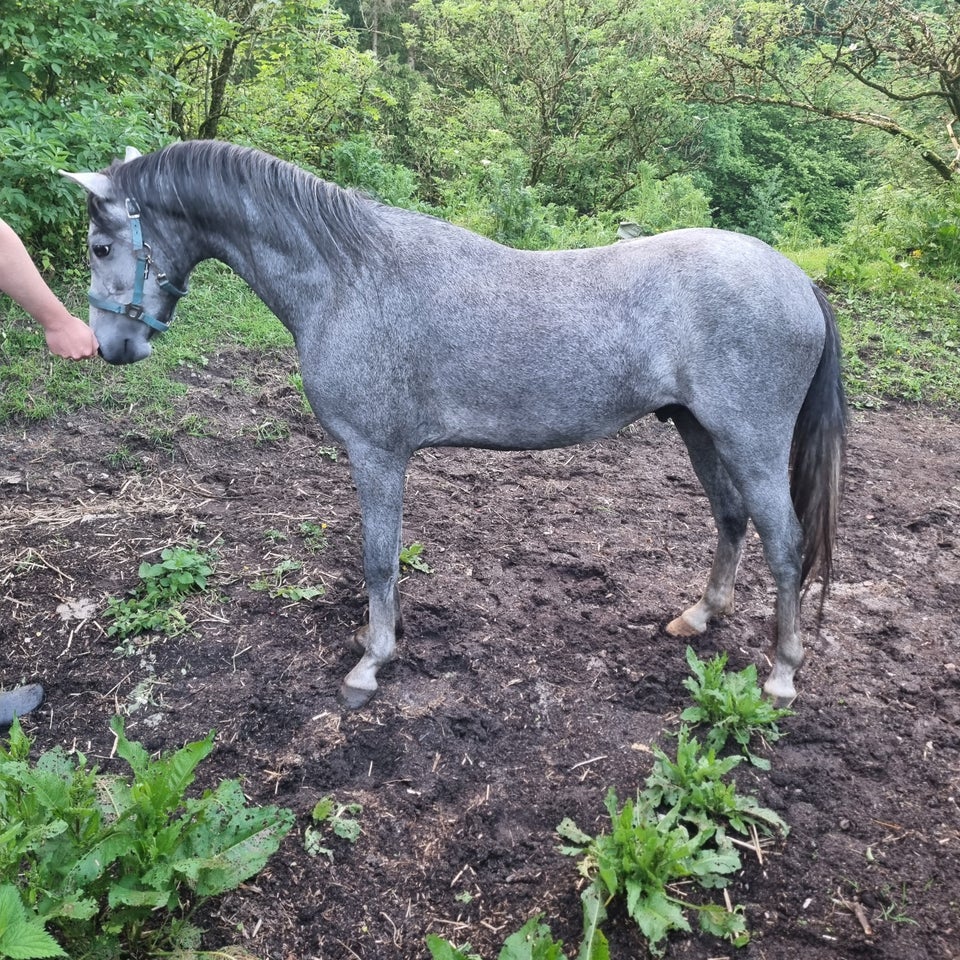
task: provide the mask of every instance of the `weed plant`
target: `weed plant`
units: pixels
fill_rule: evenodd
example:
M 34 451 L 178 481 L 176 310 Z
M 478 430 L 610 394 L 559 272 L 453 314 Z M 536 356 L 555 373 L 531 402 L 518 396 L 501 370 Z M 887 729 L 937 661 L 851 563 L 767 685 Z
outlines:
M 304 521 L 299 524 L 298 530 L 303 540 L 305 549 L 312 553 L 318 553 L 329 547 L 328 526 L 326 522 L 318 524 L 308 521 Z
M 352 844 L 358 840 L 361 833 L 361 825 L 356 818 L 362 811 L 362 805 L 358 803 L 339 803 L 329 796 L 325 796 L 315 805 L 311 814 L 311 818 L 315 826 L 306 828 L 304 832 L 304 848 L 310 856 L 325 856 L 332 862 L 334 858 L 332 849 L 326 845 L 326 830 L 331 831 L 335 836 Z
M 678 731 L 676 760 L 654 747 L 654 764 L 643 789 L 621 806 L 613 789 L 604 800 L 610 820 L 610 830 L 593 837 L 567 817 L 557 827 L 563 853 L 580 858 L 579 871 L 588 882 L 581 895 L 583 910 L 583 932 L 577 960 L 610 960 L 609 945 L 603 928 L 611 901 L 619 901 L 642 932 L 654 957 L 663 955 L 668 934 L 692 930 L 688 916 L 695 914 L 701 929 L 741 947 L 750 940 L 743 909 L 713 902 L 704 892 L 724 888 L 741 868 L 740 854 L 727 832 L 788 835 L 788 825 L 773 811 L 763 807 L 753 797 L 740 794 L 728 775 L 747 757 L 762 768 L 770 765 L 750 752 L 751 738 L 761 734 L 772 743 L 781 736 L 775 722 L 790 712 L 771 708 L 757 686 L 755 669 L 732 674 L 725 671 L 725 656 L 703 664 L 689 648 L 687 657 L 693 676 L 686 682 L 696 704 L 683 714 L 687 720 L 708 722 L 705 747 L 683 723 Z M 562 957 L 562 944 L 554 943 L 549 928 L 534 918 L 505 943 L 499 960 L 521 960 Z M 433 960 L 481 960 L 477 956 L 435 936 L 427 939 Z M 732 735 L 745 754 L 722 757 L 718 753 Z M 697 891 L 679 894 L 679 883 Z
M 652 771 L 646 781 L 643 797 L 653 809 L 662 808 L 678 811 L 678 817 L 700 830 L 717 826 L 719 842 L 723 843 L 725 826 L 742 835 L 749 836 L 752 827 L 767 835 L 777 832 L 785 837 L 789 831 L 787 824 L 773 811 L 759 805 L 754 797 L 739 793 L 734 783 L 725 779 L 743 760 L 742 755 L 719 758 L 712 747 L 704 748 L 698 739 L 691 736 L 688 728 L 683 724 L 677 734 L 676 761 L 654 746 L 655 760 Z
M 407 573 L 418 572 L 426 574 L 431 574 L 435 572 L 423 556 L 424 548 L 423 544 L 415 541 L 409 545 L 400 549 L 399 560 L 401 571 Z
M 532 918 L 519 930 L 507 938 L 497 960 L 564 960 L 563 943 L 553 939 L 548 926 L 542 922 L 541 915 Z M 468 944 L 458 949 L 448 941 L 435 935 L 429 935 L 426 941 L 432 960 L 483 960 L 480 956 L 472 952 L 472 947 Z
M 144 562 L 139 567 L 140 583 L 126 599 L 111 598 L 103 614 L 111 622 L 106 634 L 123 640 L 135 635 L 147 632 L 157 632 L 172 636 L 187 629 L 187 620 L 181 608 L 181 602 L 189 595 L 207 590 L 208 579 L 213 572 L 214 555 L 202 553 L 194 548 L 174 547 L 162 550 L 160 562 L 154 563 Z
M 687 723 L 709 725 L 705 740 L 707 747 L 719 753 L 731 737 L 738 744 L 742 752 L 752 764 L 762 769 L 769 769 L 770 762 L 752 752 L 751 743 L 756 739 L 772 744 L 781 738 L 778 720 L 792 715 L 792 711 L 774 707 L 763 695 L 757 684 L 757 673 L 755 665 L 751 664 L 739 673 L 731 673 L 725 670 L 727 659 L 726 654 L 721 654 L 707 664 L 699 660 L 692 648 L 687 647 L 686 658 L 693 675 L 683 681 L 695 703 L 681 713 L 681 720 Z
M 678 897 L 671 885 L 692 880 L 703 889 L 723 888 L 741 867 L 739 854 L 723 837 L 720 824 L 704 815 L 695 829 L 688 828 L 677 805 L 663 815 L 644 792 L 620 806 L 612 789 L 604 800 L 611 822 L 610 832 L 593 837 L 583 832 L 568 817 L 556 828 L 566 844 L 560 846 L 563 853 L 580 857 L 579 871 L 590 882 L 581 895 L 584 908 L 584 934 L 578 960 L 608 960 L 608 949 L 601 926 L 607 915 L 607 906 L 614 898 L 623 900 L 627 913 L 641 929 L 654 956 L 663 956 L 665 939 L 671 931 L 691 931 L 686 912 L 696 911 L 702 930 L 729 939 L 738 947 L 749 940 L 742 911 L 709 902 L 699 903 Z
M 323 596 L 326 589 L 320 585 L 311 585 L 300 583 L 293 583 L 289 581 L 289 575 L 299 572 L 303 566 L 302 562 L 288 558 L 277 564 L 269 574 L 258 578 L 250 584 L 252 590 L 268 592 L 271 598 L 280 598 L 294 603 Z
M 122 719 L 112 720 L 117 755 L 129 766 L 130 776 L 110 775 L 89 766 L 83 753 L 66 754 L 59 746 L 41 755 L 34 765 L 28 761 L 31 743 L 15 721 L 6 747 L 0 744 L 0 957 L 19 958 L 69 957 L 73 960 L 135 960 L 173 953 L 183 960 L 199 960 L 216 955 L 199 949 L 202 930 L 192 921 L 197 909 L 211 898 L 233 889 L 261 870 L 294 823 L 290 810 L 248 807 L 238 780 L 225 781 L 198 796 L 187 796 L 198 765 L 213 750 L 213 735 L 154 760 L 141 745 L 126 738 Z

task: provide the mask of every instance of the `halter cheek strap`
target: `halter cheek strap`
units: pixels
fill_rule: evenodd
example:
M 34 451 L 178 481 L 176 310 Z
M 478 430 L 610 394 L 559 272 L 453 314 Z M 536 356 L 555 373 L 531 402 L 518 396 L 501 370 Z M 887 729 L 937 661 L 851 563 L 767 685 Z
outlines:
M 149 245 L 143 242 L 139 206 L 135 199 L 127 198 L 125 202 L 131 231 L 133 248 L 137 255 L 137 261 L 132 299 L 124 304 L 99 298 L 89 292 L 88 299 L 91 304 L 99 309 L 140 321 L 159 332 L 166 332 L 170 326 L 143 310 L 143 292 L 145 280 L 149 277 L 151 266 L 156 266 L 152 259 Z M 162 290 L 178 299 L 186 295 L 187 291 L 180 289 L 170 282 L 164 272 L 157 272 L 155 276 L 156 282 Z

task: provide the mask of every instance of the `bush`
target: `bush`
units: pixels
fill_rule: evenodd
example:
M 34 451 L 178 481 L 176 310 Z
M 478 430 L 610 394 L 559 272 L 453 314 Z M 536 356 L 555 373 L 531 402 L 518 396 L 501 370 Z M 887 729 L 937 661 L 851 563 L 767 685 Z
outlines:
M 187 40 L 201 44 L 218 42 L 222 21 L 187 0 L 156 0 L 148 5 L 132 0 L 51 0 L 40 4 L 6 3 L 0 23 L 0 211 L 46 265 L 51 252 L 64 245 L 78 248 L 85 231 L 81 218 L 81 193 L 57 176 L 58 168 L 98 169 L 107 165 L 129 143 L 149 150 L 169 139 L 163 111 L 170 84 L 157 61 Z
M 703 227 L 712 225 L 709 198 L 696 184 L 691 176 L 686 174 L 672 174 L 668 176 L 658 176 L 655 168 L 648 164 L 643 164 L 640 182 L 625 195 L 620 219 L 635 222 L 643 235 L 648 235 L 684 227 Z
M 830 265 L 829 279 L 833 282 L 890 289 L 909 290 L 917 273 L 951 281 L 960 275 L 960 183 L 951 182 L 936 185 L 903 187 L 890 184 L 871 190 L 857 189 L 851 201 L 851 219 Z
M 414 173 L 403 165 L 387 161 L 382 152 L 368 136 L 356 136 L 341 142 L 332 149 L 333 177 L 339 186 L 358 188 L 372 195 L 384 203 L 395 206 L 412 208 L 418 206 L 415 196 L 417 191 L 417 182 Z

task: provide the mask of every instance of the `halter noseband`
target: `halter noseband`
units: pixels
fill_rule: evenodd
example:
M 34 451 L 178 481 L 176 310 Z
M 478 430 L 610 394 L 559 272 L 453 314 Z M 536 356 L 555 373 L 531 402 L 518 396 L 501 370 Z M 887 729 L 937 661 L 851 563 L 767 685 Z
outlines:
M 166 332 L 170 326 L 144 311 L 143 304 L 143 290 L 145 280 L 149 277 L 151 265 L 156 266 L 152 259 L 149 245 L 143 242 L 141 226 L 139 205 L 135 199 L 126 198 L 125 203 L 131 230 L 133 247 L 137 255 L 137 262 L 132 300 L 125 304 L 101 299 L 88 292 L 88 300 L 94 306 L 100 309 L 140 321 L 159 332 Z M 179 299 L 188 292 L 180 289 L 168 280 L 166 274 L 158 271 L 154 276 L 161 289 Z

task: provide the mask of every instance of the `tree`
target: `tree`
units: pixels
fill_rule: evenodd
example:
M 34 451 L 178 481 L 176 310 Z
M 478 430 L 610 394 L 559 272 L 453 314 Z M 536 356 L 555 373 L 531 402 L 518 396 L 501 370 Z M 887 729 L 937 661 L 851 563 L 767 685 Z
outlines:
M 689 100 L 717 104 L 763 104 L 789 108 L 882 131 L 909 144 L 940 178 L 949 182 L 960 167 L 960 4 L 948 0 L 817 0 L 805 5 L 786 0 L 707 0 L 706 4 L 693 0 L 681 17 L 674 17 L 661 34 L 667 53 L 665 68 Z
M 816 237 L 835 240 L 847 222 L 850 196 L 857 184 L 874 182 L 878 179 L 867 148 L 871 139 L 839 124 L 822 123 L 803 113 L 772 107 L 733 105 L 701 108 L 703 126 L 698 141 L 700 153 L 690 158 L 697 166 L 696 178 L 709 193 L 715 226 L 744 231 L 771 242 L 789 238 L 794 244 Z
M 171 111 L 180 137 L 221 138 L 249 143 L 282 157 L 320 169 L 328 167 L 328 152 L 334 144 L 378 120 L 378 105 L 389 99 L 377 83 L 378 65 L 372 54 L 359 51 L 357 32 L 350 27 L 345 14 L 325 0 L 278 0 L 269 4 L 255 0 L 212 0 L 213 10 L 230 25 L 226 41 L 218 49 L 195 44 L 180 51 L 170 67 L 181 82 L 179 97 L 174 98 Z
M 612 205 L 637 184 L 638 163 L 646 158 L 667 169 L 687 132 L 680 109 L 671 96 L 671 90 L 660 78 L 643 6 L 632 0 L 489 0 L 483 4 L 466 0 L 420 0 L 411 7 L 412 21 L 407 33 L 410 58 L 434 90 L 421 101 L 425 126 L 434 126 L 443 140 L 458 129 L 470 137 L 489 131 L 491 146 L 512 145 L 528 159 L 528 185 L 543 185 L 548 198 L 585 212 Z M 418 162 L 430 177 L 444 176 L 436 166 L 436 149 L 421 152 Z
M 157 147 L 169 137 L 165 110 L 173 81 L 158 65 L 186 40 L 216 45 L 222 37 L 220 20 L 185 0 L 46 0 L 40 4 L 17 0 L 5 0 L 0 26 L 0 211 L 36 250 L 50 249 L 76 238 L 81 197 L 56 174 L 59 167 L 94 169 L 107 165 L 129 142 L 142 148 Z
M 234 73 L 238 50 L 256 32 L 264 10 L 256 0 L 212 0 L 211 9 L 225 24 L 225 33 L 222 44 L 216 47 L 202 43 L 191 44 L 177 52 L 170 66 L 170 73 L 176 78 L 188 78 L 171 100 L 171 119 L 179 139 L 189 139 L 193 135 L 201 139 L 214 139 L 218 136 L 220 122 L 228 110 L 230 85 L 237 82 Z

